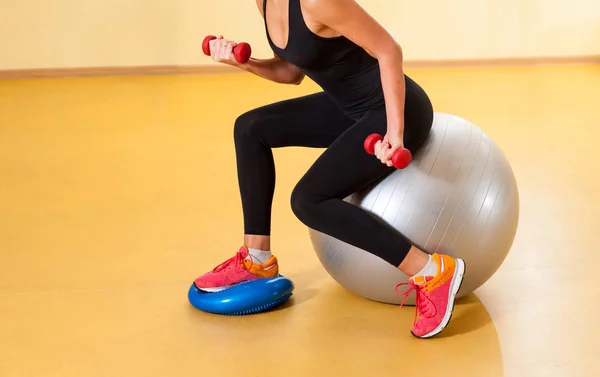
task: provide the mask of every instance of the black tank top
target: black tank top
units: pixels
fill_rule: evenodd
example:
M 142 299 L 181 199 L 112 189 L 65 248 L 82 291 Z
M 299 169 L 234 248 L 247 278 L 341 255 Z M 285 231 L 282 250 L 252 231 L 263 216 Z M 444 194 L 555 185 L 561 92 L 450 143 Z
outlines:
M 320 86 L 344 111 L 348 115 L 356 119 L 360 117 L 367 111 L 384 104 L 384 98 L 378 61 L 357 45 L 343 36 L 330 38 L 320 37 L 308 29 L 302 14 L 300 0 L 289 0 L 289 28 L 288 41 L 286 47 L 282 49 L 277 47 L 271 39 L 268 31 L 266 18 L 267 0 L 264 0 L 263 9 L 265 16 L 265 27 L 268 41 L 275 54 L 282 59 L 295 65 Z

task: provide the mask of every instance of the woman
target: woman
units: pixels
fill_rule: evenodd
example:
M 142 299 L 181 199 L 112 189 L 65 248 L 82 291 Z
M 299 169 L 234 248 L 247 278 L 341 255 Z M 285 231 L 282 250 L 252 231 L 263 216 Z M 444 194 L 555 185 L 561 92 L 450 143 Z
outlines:
M 454 296 L 462 281 L 464 262 L 444 255 L 430 255 L 412 245 L 403 237 L 382 224 L 360 208 L 344 201 L 348 195 L 380 179 L 392 171 L 391 155 L 402 146 L 414 153 L 426 139 L 432 126 L 433 108 L 426 94 L 414 81 L 404 75 L 402 50 L 389 33 L 353 0 L 255 0 L 264 19 L 267 39 L 276 57 L 264 60 L 253 59 L 243 64 L 236 63 L 232 51 L 236 44 L 220 37 L 210 43 L 211 56 L 216 61 L 235 66 L 269 80 L 286 84 L 299 84 L 306 74 L 323 88 L 324 92 L 284 101 L 253 110 L 240 116 L 235 123 L 234 135 L 245 228 L 244 245 L 235 256 L 195 280 L 197 289 L 215 292 L 244 281 L 275 276 L 279 271 L 277 259 L 270 251 L 270 232 L 271 208 L 275 184 L 275 173 L 272 148 L 295 146 L 327 148 L 294 189 L 291 200 L 292 210 L 305 225 L 372 253 L 398 268 L 410 277 L 406 294 L 415 289 L 417 296 L 417 316 L 411 332 L 416 337 L 425 338 L 438 334 L 448 323 L 454 302 Z M 373 132 L 386 136 L 375 146 L 376 158 L 363 150 L 364 139 Z

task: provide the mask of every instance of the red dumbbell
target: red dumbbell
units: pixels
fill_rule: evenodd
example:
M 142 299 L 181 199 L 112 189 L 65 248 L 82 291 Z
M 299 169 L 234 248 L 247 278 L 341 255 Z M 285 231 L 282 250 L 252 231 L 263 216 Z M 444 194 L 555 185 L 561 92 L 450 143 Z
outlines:
M 250 58 L 252 51 L 250 45 L 247 43 L 243 42 L 238 44 L 233 48 L 233 52 L 235 59 L 238 63 L 243 64 L 247 62 Z M 212 55 L 210 54 L 210 41 L 217 39 L 216 36 L 209 35 L 203 40 L 202 47 L 203 53 L 208 56 Z
M 412 160 L 412 155 L 410 151 L 404 147 L 400 149 L 396 150 L 392 157 L 392 163 L 395 168 L 400 169 L 404 169 L 409 165 Z M 365 139 L 364 146 L 366 152 L 374 156 L 374 151 L 376 143 L 383 140 L 382 136 L 378 134 L 371 134 Z

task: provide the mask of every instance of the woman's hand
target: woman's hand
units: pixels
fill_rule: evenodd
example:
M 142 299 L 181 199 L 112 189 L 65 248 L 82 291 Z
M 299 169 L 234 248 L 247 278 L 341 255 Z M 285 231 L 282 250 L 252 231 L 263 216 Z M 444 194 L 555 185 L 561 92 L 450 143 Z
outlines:
M 237 43 L 223 38 L 223 36 L 219 36 L 218 38 L 213 40 L 209 42 L 210 46 L 211 57 L 214 61 L 234 66 L 239 66 L 240 64 L 236 61 L 234 56 L 233 49 L 237 44 Z
M 376 156 L 381 162 L 389 167 L 393 166 L 392 161 L 392 157 L 397 150 L 404 148 L 403 132 L 399 131 L 392 131 L 388 130 L 382 141 L 376 143 L 374 151 Z

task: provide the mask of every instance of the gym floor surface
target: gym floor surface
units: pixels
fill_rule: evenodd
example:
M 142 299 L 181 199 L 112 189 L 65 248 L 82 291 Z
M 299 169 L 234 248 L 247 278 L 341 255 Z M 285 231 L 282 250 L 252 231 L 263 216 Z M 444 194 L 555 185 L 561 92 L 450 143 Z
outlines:
M 273 250 L 279 258 L 282 272 L 297 284 L 293 299 L 273 312 L 244 317 L 225 317 L 198 312 L 188 304 L 186 294 L 192 280 L 232 255 L 241 244 L 242 221 L 236 174 L 232 130 L 235 118 L 244 111 L 271 102 L 317 91 L 313 83 L 291 86 L 277 85 L 246 74 L 218 75 L 13 80 L 0 82 L 0 369 L 1 377 L 196 376 L 428 376 L 442 372 L 465 376 L 540 376 L 575 377 L 600 376 L 598 345 L 600 239 L 597 228 L 600 218 L 600 128 L 598 124 L 600 72 L 599 66 L 548 66 L 540 67 L 417 70 L 407 72 L 430 93 L 436 110 L 464 117 L 485 130 L 506 153 L 517 177 L 521 202 L 520 224 L 514 246 L 502 267 L 482 288 L 458 303 L 451 323 L 438 339 L 418 340 L 409 335 L 415 309 L 374 303 L 348 293 L 327 275 L 313 252 L 306 228 L 295 218 L 288 203 L 291 189 L 322 150 L 294 148 L 275 150 L 278 177 L 273 214 Z

